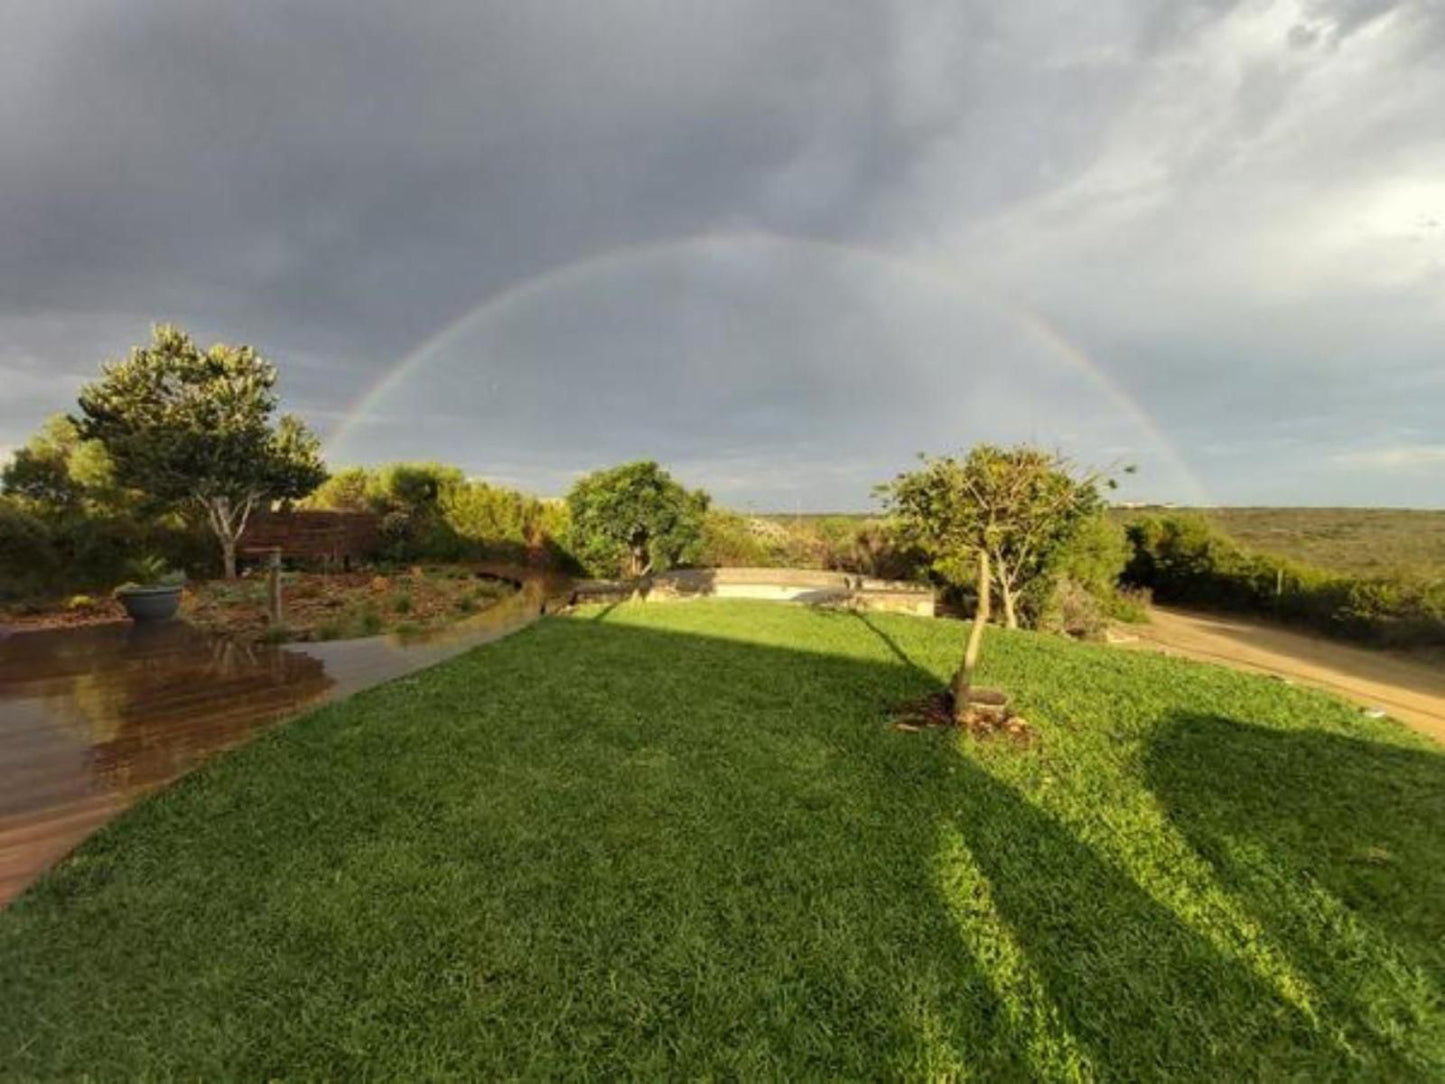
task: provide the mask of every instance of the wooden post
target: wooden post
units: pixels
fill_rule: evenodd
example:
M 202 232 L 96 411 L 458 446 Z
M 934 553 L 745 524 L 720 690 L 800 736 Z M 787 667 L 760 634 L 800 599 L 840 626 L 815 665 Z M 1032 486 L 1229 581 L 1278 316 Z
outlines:
M 280 627 L 283 617 L 281 583 L 281 547 L 273 547 L 270 552 L 268 562 L 268 607 L 270 624 L 274 627 Z

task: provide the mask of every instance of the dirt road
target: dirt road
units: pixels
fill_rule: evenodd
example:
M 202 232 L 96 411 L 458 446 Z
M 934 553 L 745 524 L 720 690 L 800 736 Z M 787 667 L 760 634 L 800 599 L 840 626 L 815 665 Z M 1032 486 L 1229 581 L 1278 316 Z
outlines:
M 1331 690 L 1367 708 L 1376 708 L 1445 743 L 1445 668 L 1392 653 L 1355 647 L 1248 619 L 1155 606 L 1148 625 L 1118 627 L 1117 634 L 1125 638 L 1121 646 L 1157 650 L 1253 672 L 1265 673 Z

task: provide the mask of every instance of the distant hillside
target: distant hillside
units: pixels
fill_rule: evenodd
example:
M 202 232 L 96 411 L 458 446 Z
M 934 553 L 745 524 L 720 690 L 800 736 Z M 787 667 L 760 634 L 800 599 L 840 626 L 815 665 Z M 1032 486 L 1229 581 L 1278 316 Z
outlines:
M 1338 572 L 1371 575 L 1401 572 L 1433 579 L 1445 576 L 1445 510 L 1428 511 L 1344 508 L 1216 508 L 1199 510 L 1169 509 L 1173 512 L 1198 512 L 1249 548 Z M 1125 519 L 1147 513 L 1148 509 L 1116 509 L 1116 514 Z

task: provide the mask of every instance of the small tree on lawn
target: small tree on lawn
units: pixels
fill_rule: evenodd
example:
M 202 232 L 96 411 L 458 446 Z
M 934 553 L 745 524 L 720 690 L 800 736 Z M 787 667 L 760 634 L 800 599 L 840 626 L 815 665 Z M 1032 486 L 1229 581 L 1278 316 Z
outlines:
M 924 466 L 880 487 L 894 530 L 902 540 L 923 550 L 940 576 L 958 585 L 974 582 L 978 601 L 962 661 L 951 686 L 955 716 L 963 721 L 985 626 L 990 618 L 993 587 L 998 587 L 1007 627 L 1017 627 L 1017 599 L 1020 589 L 1046 566 L 1053 553 L 1068 540 L 1077 525 L 1104 505 L 1098 488 L 1115 484 L 1102 473 L 1079 473 L 1061 456 L 1028 446 L 1008 448 L 982 443 L 961 460 L 952 457 L 924 458 Z
M 203 351 L 178 327 L 155 326 L 149 346 L 133 348 L 126 359 L 104 365 L 101 379 L 83 388 L 79 397 L 81 416 L 74 420 L 83 438 L 99 440 L 111 457 L 118 481 L 167 502 L 189 506 L 201 512 L 220 543 L 226 577 L 236 575 L 236 545 L 253 510 L 274 500 L 304 497 L 327 478 L 317 439 L 295 415 L 276 417 L 278 370 L 251 347 L 217 344 Z
M 685 489 L 653 461 L 639 461 L 588 474 L 574 485 L 567 498 L 571 519 L 571 539 L 577 555 L 587 567 L 637 578 L 695 558 L 701 547 L 703 522 L 710 500 L 705 491 Z

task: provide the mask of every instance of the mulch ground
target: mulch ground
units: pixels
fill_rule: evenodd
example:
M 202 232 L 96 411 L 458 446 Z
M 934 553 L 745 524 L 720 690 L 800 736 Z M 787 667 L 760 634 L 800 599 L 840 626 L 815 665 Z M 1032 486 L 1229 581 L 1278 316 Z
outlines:
M 267 586 L 264 574 L 192 583 L 184 591 L 181 616 L 193 625 L 237 639 L 322 640 L 435 628 L 459 620 L 488 607 L 509 590 L 504 585 L 472 575 L 468 569 L 453 567 L 423 569 L 419 567 L 383 575 L 372 572 L 333 573 L 289 572 L 283 574 L 283 629 L 272 632 L 267 606 Z M 0 605 L 0 627 L 15 631 L 71 627 L 125 621 L 124 609 L 111 597 L 102 595 Z

